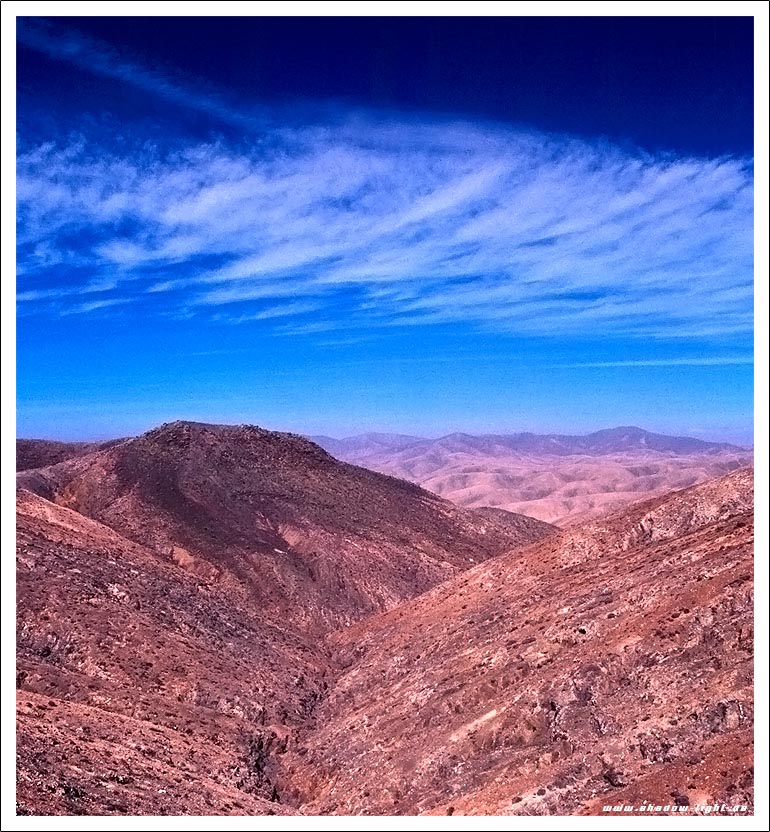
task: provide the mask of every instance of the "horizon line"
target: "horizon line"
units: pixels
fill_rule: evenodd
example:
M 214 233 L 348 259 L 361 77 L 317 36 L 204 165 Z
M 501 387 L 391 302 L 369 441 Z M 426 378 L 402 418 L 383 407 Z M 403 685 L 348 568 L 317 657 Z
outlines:
M 85 444 L 127 441 L 166 426 L 177 424 L 198 425 L 208 427 L 253 427 L 273 433 L 283 433 L 302 437 L 311 441 L 318 439 L 331 439 L 335 441 L 344 441 L 358 438 L 376 436 L 400 436 L 418 441 L 437 441 L 455 436 L 468 436 L 473 438 L 496 437 L 506 438 L 526 436 L 547 437 L 583 438 L 604 432 L 625 430 L 636 431 L 655 436 L 678 439 L 689 439 L 709 444 L 726 445 L 745 451 L 754 451 L 754 442 L 749 445 L 717 439 L 709 439 L 687 433 L 670 433 L 651 430 L 635 425 L 617 425 L 576 433 L 549 431 L 541 433 L 532 430 L 471 432 L 462 430 L 453 430 L 435 435 L 426 435 L 407 433 L 396 430 L 374 430 L 340 436 L 323 433 L 307 433 L 289 430 L 266 428 L 254 422 L 209 422 L 192 419 L 178 419 L 162 422 L 137 433 L 97 439 L 63 439 L 40 436 L 16 436 L 16 441 L 56 442 L 63 444 Z

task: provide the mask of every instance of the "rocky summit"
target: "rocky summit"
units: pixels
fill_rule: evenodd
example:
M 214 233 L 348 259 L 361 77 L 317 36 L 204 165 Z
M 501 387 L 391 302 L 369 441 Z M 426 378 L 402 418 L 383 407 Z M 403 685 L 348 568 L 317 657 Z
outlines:
M 625 507 L 613 514 L 564 529 L 501 508 L 463 509 L 417 485 L 339 461 L 306 438 L 252 427 L 176 422 L 131 439 L 77 447 L 24 445 L 17 485 L 17 810 L 19 814 L 253 815 L 258 814 L 601 814 L 606 804 L 654 802 L 693 807 L 712 802 L 752 805 L 752 470 L 746 469 Z

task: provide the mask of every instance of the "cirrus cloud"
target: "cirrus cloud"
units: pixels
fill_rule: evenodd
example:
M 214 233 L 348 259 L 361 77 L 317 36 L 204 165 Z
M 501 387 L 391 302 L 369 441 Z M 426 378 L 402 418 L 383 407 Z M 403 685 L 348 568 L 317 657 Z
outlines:
M 170 147 L 117 141 L 115 135 L 79 136 L 62 143 L 22 141 L 17 168 L 19 304 L 27 314 L 91 313 L 118 305 L 127 313 L 197 316 L 270 327 L 291 316 L 299 319 L 293 331 L 463 323 L 521 335 L 597 334 L 641 337 L 742 336 L 752 332 L 752 237 L 753 167 L 750 159 L 655 156 L 594 142 L 487 125 L 347 112 L 322 125 L 290 126 L 267 121 L 136 66 L 84 39 L 59 42 L 44 28 L 24 28 L 21 35 L 28 45 L 244 129 L 240 141 L 174 143 Z M 82 297 L 99 291 L 97 301 Z

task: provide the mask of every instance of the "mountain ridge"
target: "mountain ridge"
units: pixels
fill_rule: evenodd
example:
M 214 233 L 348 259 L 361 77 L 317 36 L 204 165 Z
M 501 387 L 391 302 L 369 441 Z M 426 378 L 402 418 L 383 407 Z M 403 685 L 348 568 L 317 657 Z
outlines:
M 682 452 L 717 450 L 744 451 L 748 449 L 731 443 L 701 440 L 693 437 L 655 433 L 636 426 L 619 426 L 581 434 L 562 434 L 554 433 L 540 434 L 528 432 L 470 434 L 466 432 L 454 432 L 434 438 L 417 437 L 398 434 L 376 433 L 367 433 L 340 438 L 323 436 L 311 437 L 323 447 L 325 442 L 332 444 L 337 450 L 366 451 L 369 445 L 398 450 L 423 444 L 442 445 L 457 443 L 465 443 L 477 449 L 500 443 L 510 449 L 558 455 L 567 455 L 575 453 L 612 453 L 634 448 L 663 451 Z
M 752 454 L 728 443 L 711 443 L 688 437 L 671 437 L 632 427 L 615 427 L 580 436 L 529 433 L 473 435 L 459 432 L 435 439 L 385 447 L 382 438 L 376 444 L 355 438 L 348 444 L 339 439 L 327 447 L 336 455 L 353 463 L 413 481 L 457 504 L 476 509 L 487 506 L 525 514 L 562 526 L 580 523 L 617 510 L 632 502 L 704 481 L 752 463 Z
M 751 561 L 753 472 L 748 469 L 635 504 L 609 517 L 561 530 L 500 508 L 462 509 L 408 482 L 344 463 L 301 436 L 245 427 L 173 422 L 117 444 L 17 474 L 17 766 L 19 814 L 559 814 L 600 814 L 603 801 L 660 799 L 751 802 Z

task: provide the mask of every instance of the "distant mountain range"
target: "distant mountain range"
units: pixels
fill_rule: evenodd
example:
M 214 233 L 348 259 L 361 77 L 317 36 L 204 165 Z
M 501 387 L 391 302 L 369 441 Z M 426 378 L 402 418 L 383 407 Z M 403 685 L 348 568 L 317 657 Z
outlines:
M 681 454 L 715 451 L 744 451 L 741 447 L 726 443 L 711 442 L 684 436 L 672 436 L 650 432 L 637 427 L 630 426 L 605 429 L 584 435 L 540 434 L 526 432 L 510 434 L 472 434 L 457 432 L 435 439 L 392 433 L 366 433 L 340 439 L 324 436 L 308 437 L 331 453 L 348 460 L 361 459 L 385 451 L 398 451 L 408 448 L 440 448 L 452 451 L 467 451 L 496 454 L 502 451 L 561 456 L 580 454 L 598 455 L 637 450 Z
M 454 433 L 435 439 L 387 433 L 369 433 L 342 439 L 317 436 L 312 439 L 340 459 L 414 482 L 465 507 L 499 507 L 561 525 L 596 517 L 640 499 L 695 484 L 751 463 L 752 453 L 734 445 L 653 433 L 637 427 L 619 427 L 582 435 L 520 433 L 507 435 Z
M 602 814 L 603 804 L 752 804 L 752 604 L 753 476 L 749 468 L 622 508 L 608 517 L 566 529 L 498 508 L 464 509 L 414 484 L 340 461 L 304 437 L 243 426 L 174 422 L 128 440 L 74 447 L 25 440 L 17 484 L 17 812 L 21 815 L 462 815 Z M 651 466 L 661 452 L 637 449 L 595 457 L 604 465 Z M 551 474 L 557 481 L 592 457 L 549 455 Z M 481 457 L 478 450 L 453 450 L 479 438 L 454 436 L 436 459 Z M 692 465 L 691 456 L 671 454 L 672 464 Z M 732 450 L 705 451 L 728 464 Z M 495 441 L 491 458 L 506 459 Z
M 343 438 L 335 438 L 323 435 L 313 435 L 306 437 L 339 459 L 354 462 L 388 452 L 400 451 L 409 448 L 421 449 L 438 448 L 454 451 L 471 451 L 494 455 L 503 451 L 550 455 L 567 455 L 582 454 L 597 455 L 615 453 L 631 450 L 650 450 L 665 453 L 684 454 L 717 451 L 746 452 L 744 448 L 731 444 L 705 441 L 690 437 L 672 436 L 650 432 L 637 427 L 618 427 L 598 431 L 584 435 L 540 434 L 525 432 L 510 434 L 472 434 L 457 432 L 435 439 L 405 434 L 381 432 L 369 432 Z M 65 442 L 53 440 L 20 438 L 16 442 L 17 471 L 49 465 L 122 442 L 123 438 L 99 442 Z

